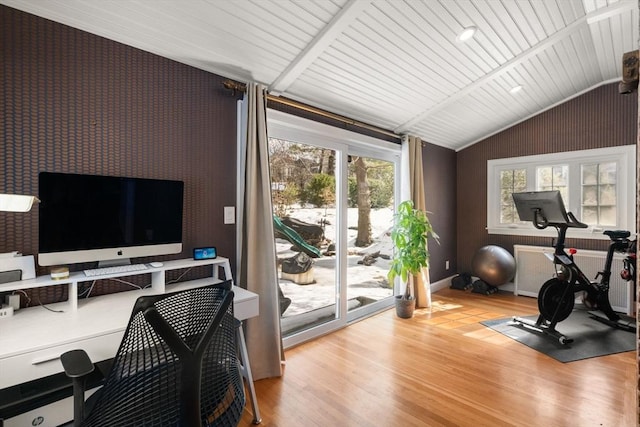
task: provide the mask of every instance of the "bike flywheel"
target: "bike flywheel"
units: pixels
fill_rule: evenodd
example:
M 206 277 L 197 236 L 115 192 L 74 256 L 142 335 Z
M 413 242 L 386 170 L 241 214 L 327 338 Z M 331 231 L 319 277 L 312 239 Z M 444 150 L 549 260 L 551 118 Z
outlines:
M 538 297 L 538 305 L 540 313 L 546 320 L 558 322 L 565 320 L 572 312 L 574 305 L 574 292 L 570 289 L 566 289 L 571 284 L 555 278 L 553 278 L 544 283 L 539 292 Z

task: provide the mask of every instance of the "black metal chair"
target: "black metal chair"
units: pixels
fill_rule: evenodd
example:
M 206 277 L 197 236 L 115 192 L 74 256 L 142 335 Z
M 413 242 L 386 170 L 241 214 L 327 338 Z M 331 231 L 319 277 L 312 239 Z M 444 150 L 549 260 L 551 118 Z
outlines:
M 84 376 L 95 369 L 84 350 L 74 350 L 61 355 L 66 374 L 74 380 L 74 426 L 237 426 L 245 405 L 244 387 L 238 364 L 231 281 L 219 284 L 166 294 L 139 297 L 136 302 L 124 336 L 102 388 L 84 402 Z

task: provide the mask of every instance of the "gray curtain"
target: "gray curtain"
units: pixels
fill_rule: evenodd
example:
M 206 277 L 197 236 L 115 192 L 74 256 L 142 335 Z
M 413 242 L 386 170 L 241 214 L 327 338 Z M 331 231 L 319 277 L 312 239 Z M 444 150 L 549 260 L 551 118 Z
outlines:
M 402 170 L 405 171 L 404 178 L 402 184 L 402 200 L 412 199 L 415 208 L 426 212 L 426 199 L 423 173 L 422 152 L 422 143 L 421 138 L 409 135 L 404 135 L 402 142 Z M 431 307 L 431 302 L 430 281 L 428 268 L 424 268 L 421 274 L 413 276 L 413 290 L 416 301 L 416 307 L 422 308 Z
M 278 281 L 276 267 L 276 257 L 271 196 L 266 115 L 266 92 L 264 86 L 249 82 L 244 102 L 246 107 L 246 150 L 244 154 L 244 189 L 239 228 L 240 232 L 240 256 L 238 274 L 238 284 L 259 295 L 259 316 L 247 320 L 245 328 L 249 359 L 254 380 L 282 375 L 282 343 L 280 327 L 280 316 L 278 300 Z

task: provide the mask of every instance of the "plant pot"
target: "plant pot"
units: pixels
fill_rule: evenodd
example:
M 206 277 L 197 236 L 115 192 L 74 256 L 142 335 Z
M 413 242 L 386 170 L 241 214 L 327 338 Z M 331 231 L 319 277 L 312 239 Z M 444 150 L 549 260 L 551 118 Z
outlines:
M 396 296 L 395 301 L 396 313 L 398 317 L 407 319 L 412 317 L 415 309 L 415 298 L 409 299 L 405 299 L 401 296 Z

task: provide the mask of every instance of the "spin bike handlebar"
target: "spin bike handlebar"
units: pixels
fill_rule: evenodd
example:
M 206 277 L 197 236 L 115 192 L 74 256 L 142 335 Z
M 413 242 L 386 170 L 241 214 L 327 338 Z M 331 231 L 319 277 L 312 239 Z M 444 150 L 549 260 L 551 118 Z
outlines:
M 588 228 L 588 225 L 579 221 L 571 212 L 567 212 L 567 214 L 565 222 L 549 222 L 543 213 L 541 209 L 536 209 L 534 212 L 534 216 L 533 223 L 534 227 L 538 229 L 544 229 L 548 226 L 551 225 L 555 227 L 568 228 L 566 227 L 579 228 Z
M 572 212 L 567 212 L 568 217 L 570 221 L 566 224 L 570 227 L 581 228 L 588 228 L 588 224 L 583 223 L 576 219 Z

